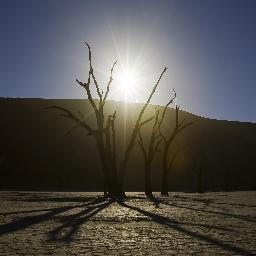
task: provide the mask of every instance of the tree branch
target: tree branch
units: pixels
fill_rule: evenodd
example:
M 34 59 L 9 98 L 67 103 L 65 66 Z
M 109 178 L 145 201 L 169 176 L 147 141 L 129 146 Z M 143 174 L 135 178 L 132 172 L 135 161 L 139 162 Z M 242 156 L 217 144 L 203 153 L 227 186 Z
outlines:
M 112 151 L 113 163 L 116 171 L 116 140 L 115 125 L 114 125 L 116 117 L 116 110 L 112 116 L 111 123 L 110 121 L 112 132 Z
M 162 123 L 164 119 L 164 117 L 166 113 L 168 106 L 173 103 L 173 102 L 176 97 L 176 93 L 174 89 L 173 88 L 174 93 L 174 97 L 165 105 L 162 115 L 162 117 L 161 117 L 159 126 L 161 126 Z
M 86 134 L 89 135 L 95 135 L 96 131 L 93 130 L 89 125 L 85 123 L 85 120 L 82 121 L 74 115 L 73 116 L 72 112 L 62 107 L 53 105 L 55 106 L 50 106 L 46 108 L 49 109 L 55 109 L 60 110 L 64 112 L 64 114 L 61 114 L 62 116 L 67 117 L 71 120 L 76 123 L 76 127 L 75 125 L 69 132 L 68 130 L 68 134 L 76 128 L 80 126 L 86 129 L 88 133 Z
M 144 157 L 145 161 L 147 161 L 147 154 L 144 144 L 142 136 L 140 130 L 138 134 L 139 135 L 138 144 L 139 144 Z
M 140 128 L 152 120 L 154 117 L 153 116 L 149 118 L 139 124 L 139 128 Z
M 89 71 L 92 76 L 93 80 L 94 80 L 94 84 L 95 84 L 98 96 L 99 96 L 100 102 L 102 102 L 102 95 L 99 89 L 99 88 L 96 78 L 94 74 L 94 71 L 92 65 L 91 49 L 89 44 L 86 41 L 85 44 L 87 46 L 89 53 L 89 57 L 90 71 Z
M 193 124 L 193 122 L 189 122 L 191 123 L 188 123 L 182 126 L 183 127 L 178 127 L 177 129 L 177 133 L 181 132 L 182 130 L 189 126 Z
M 96 105 L 91 95 L 90 89 L 89 88 L 89 84 L 81 82 L 77 79 L 76 78 L 76 82 L 85 89 L 88 97 L 89 101 L 93 108 L 96 116 L 98 115 L 98 110 Z
M 153 150 L 153 154 L 156 154 L 154 153 L 159 152 L 159 147 L 162 141 L 162 138 L 160 138 L 157 142 L 154 149 Z
M 176 151 L 173 156 L 173 157 L 170 162 L 168 166 L 168 173 L 170 171 L 173 164 L 178 154 L 178 151 Z
M 110 86 L 113 80 L 113 75 L 112 77 L 114 68 L 117 63 L 117 61 L 115 61 L 111 69 L 109 81 L 107 85 L 106 93 L 105 94 L 103 100 L 103 105 L 104 105 L 108 96 L 110 88 Z

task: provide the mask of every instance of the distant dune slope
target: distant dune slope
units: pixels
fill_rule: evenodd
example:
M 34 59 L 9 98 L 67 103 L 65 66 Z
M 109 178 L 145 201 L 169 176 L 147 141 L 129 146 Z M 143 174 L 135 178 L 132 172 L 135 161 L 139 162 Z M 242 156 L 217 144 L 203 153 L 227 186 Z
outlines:
M 46 109 L 45 108 L 52 105 L 62 106 L 77 113 L 79 109 L 86 115 L 89 123 L 94 125 L 94 118 L 87 100 L 22 99 L 9 99 L 1 98 L 0 103 L 0 174 L 0 188 L 3 189 L 50 190 L 102 190 L 102 179 L 99 160 L 96 149 L 94 140 L 90 137 L 80 128 L 67 136 L 64 135 L 73 125 L 71 121 L 60 116 L 59 111 Z M 202 177 L 204 190 L 256 190 L 256 124 L 213 120 L 204 118 L 181 111 L 180 118 L 195 122 L 194 124 L 177 137 L 173 145 L 173 149 L 170 153 L 170 159 L 175 151 L 179 152 L 170 175 L 169 190 L 177 190 L 193 191 L 197 188 L 198 172 L 200 165 L 203 171 Z M 121 156 L 129 137 L 138 112 L 142 105 L 133 103 L 107 102 L 107 114 L 117 109 L 117 153 Z M 126 186 L 127 190 L 143 190 L 143 163 L 140 149 L 136 145 L 131 157 L 127 172 Z M 154 163 L 152 175 L 154 183 L 154 190 L 159 190 L 161 173 L 161 153 L 159 153 Z M 165 132 L 171 132 L 174 124 L 174 110 L 169 108 L 165 122 Z M 152 114 L 156 106 L 150 105 L 146 114 L 147 118 Z M 146 137 L 149 127 L 145 127 L 144 133 Z

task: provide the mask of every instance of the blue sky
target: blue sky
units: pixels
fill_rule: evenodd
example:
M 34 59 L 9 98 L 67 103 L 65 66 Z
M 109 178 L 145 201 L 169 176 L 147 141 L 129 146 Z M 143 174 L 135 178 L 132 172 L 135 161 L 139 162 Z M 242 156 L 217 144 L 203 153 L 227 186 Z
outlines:
M 75 78 L 85 79 L 88 70 L 87 51 L 81 44 L 85 41 L 89 42 L 93 50 L 93 62 L 100 82 L 105 84 L 107 77 L 106 73 L 115 59 L 119 60 L 115 75 L 117 75 L 123 65 L 128 63 L 129 67 L 135 67 L 138 74 L 143 82 L 138 92 L 139 100 L 144 100 L 164 66 L 169 68 L 152 102 L 156 104 L 164 105 L 168 100 L 174 87 L 178 95 L 178 103 L 184 110 L 210 118 L 256 122 L 256 49 L 256 1 L 251 0 L 237 0 L 149 1 L 118 1 L 44 0 L 21 0 L 0 0 L 0 29 L 1 33 L 0 48 L 0 96 L 5 97 L 75 98 L 84 98 L 84 93 L 75 83 Z M 118 95 L 113 99 L 119 100 Z

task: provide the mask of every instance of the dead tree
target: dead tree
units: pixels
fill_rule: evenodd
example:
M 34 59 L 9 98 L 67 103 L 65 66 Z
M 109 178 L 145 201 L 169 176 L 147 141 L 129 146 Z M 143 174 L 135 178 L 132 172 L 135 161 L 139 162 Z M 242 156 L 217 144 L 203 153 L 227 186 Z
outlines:
M 124 153 L 124 155 L 120 165 L 119 172 L 120 185 L 123 189 L 124 187 L 124 183 L 126 168 L 128 163 L 129 157 L 136 142 L 137 137 L 142 126 L 148 122 L 151 121 L 152 117 L 147 120 L 143 122 L 141 121 L 144 113 L 150 102 L 162 78 L 164 74 L 167 70 L 166 66 L 161 73 L 149 96 L 146 102 L 142 108 L 137 119 L 134 127 L 132 133 L 130 140 Z
M 163 122 L 167 108 L 174 101 L 176 97 L 176 93 L 174 90 L 174 95 L 172 99 L 168 102 L 163 111 L 161 119 L 160 120 L 159 114 L 160 116 L 160 110 L 156 110 L 154 121 L 151 132 L 148 144 L 146 146 L 140 130 L 139 134 L 139 138 L 138 142 L 140 146 L 143 155 L 144 163 L 144 176 L 145 190 L 145 194 L 150 198 L 154 197 L 153 196 L 152 192 L 151 175 L 151 166 L 157 152 L 159 152 L 159 147 L 161 143 L 163 138 L 161 134 L 160 128 Z M 176 152 L 173 159 L 170 164 L 169 169 L 171 168 L 172 164 L 176 157 Z
M 109 197 L 121 197 L 125 196 L 124 185 L 124 181 L 125 173 L 129 157 L 135 144 L 139 131 L 143 125 L 150 121 L 153 119 L 143 120 L 144 113 L 154 94 L 159 83 L 167 68 L 164 68 L 152 90 L 146 102 L 139 113 L 137 120 L 133 129 L 132 134 L 119 167 L 117 167 L 116 156 L 116 136 L 115 127 L 116 113 L 109 115 L 107 119 L 105 118 L 104 107 L 109 94 L 110 89 L 113 79 L 113 71 L 117 62 L 114 63 L 111 69 L 109 81 L 108 81 L 105 93 L 100 88 L 97 79 L 96 79 L 92 65 L 91 49 L 89 44 L 85 43 L 89 52 L 89 72 L 87 82 L 82 82 L 76 79 L 76 82 L 85 89 L 90 105 L 91 103 L 96 120 L 96 129 L 93 129 L 86 121 L 83 115 L 79 111 L 79 117 L 75 115 L 65 108 L 57 106 L 52 106 L 49 108 L 57 109 L 63 111 L 62 116 L 66 117 L 73 121 L 75 124 L 71 131 L 78 127 L 83 127 L 86 131 L 88 136 L 92 136 L 95 140 L 101 163 L 101 167 L 103 175 L 105 187 L 105 195 L 107 192 Z M 92 98 L 91 91 L 91 81 L 93 81 L 98 97 L 98 103 Z
M 144 187 L 145 195 L 150 198 L 154 197 L 153 196 L 152 192 L 151 171 L 151 166 L 155 156 L 158 151 L 159 153 L 159 147 L 161 143 L 162 139 L 159 135 L 159 110 L 156 110 L 155 117 L 154 115 L 154 120 L 148 145 L 146 146 L 143 139 L 141 132 L 141 130 L 139 130 L 139 136 L 138 143 L 140 146 L 142 153 L 144 161 Z
M 85 119 L 81 112 L 79 112 L 79 117 L 76 116 L 68 110 L 64 108 L 57 106 L 53 106 L 49 107 L 61 110 L 63 112 L 62 116 L 66 117 L 72 120 L 76 124 L 69 132 L 73 131 L 75 128 L 80 127 L 84 128 L 86 131 L 88 136 L 93 136 L 96 142 L 96 146 L 99 154 L 101 165 L 101 169 L 103 174 L 104 180 L 104 186 L 111 196 L 118 194 L 117 187 L 117 181 L 115 172 L 116 170 L 116 164 L 114 156 L 115 154 L 115 145 L 110 141 L 113 136 L 114 126 L 114 122 L 116 118 L 116 113 L 109 115 L 105 123 L 104 108 L 105 104 L 108 96 L 111 84 L 113 80 L 112 74 L 115 66 L 117 62 L 114 63 L 111 69 L 110 76 L 107 86 L 106 92 L 100 91 L 98 83 L 96 79 L 92 65 L 91 51 L 90 47 L 86 42 L 89 52 L 89 72 L 87 82 L 82 82 L 77 79 L 76 78 L 76 82 L 85 89 L 89 101 L 93 109 L 94 114 L 96 119 L 96 129 L 94 129 L 88 124 L 87 124 Z M 91 79 L 96 87 L 97 94 L 99 98 L 98 105 L 92 97 L 91 92 Z
M 160 122 L 160 127 L 159 131 L 161 136 L 163 140 L 163 145 L 162 166 L 162 172 L 161 191 L 161 195 L 168 195 L 168 175 L 170 172 L 173 163 L 172 159 L 169 163 L 168 161 L 168 157 L 172 143 L 178 134 L 186 128 L 192 124 L 192 122 L 187 123 L 186 124 L 184 119 L 180 124 L 179 121 L 179 108 L 176 104 L 175 115 L 176 122 L 175 127 L 171 134 L 167 135 L 164 135 L 161 129 L 162 127 L 164 118 L 168 107 L 173 101 L 173 99 L 167 103 L 163 111 L 162 116 Z M 175 96 L 176 98 L 176 94 L 175 92 Z

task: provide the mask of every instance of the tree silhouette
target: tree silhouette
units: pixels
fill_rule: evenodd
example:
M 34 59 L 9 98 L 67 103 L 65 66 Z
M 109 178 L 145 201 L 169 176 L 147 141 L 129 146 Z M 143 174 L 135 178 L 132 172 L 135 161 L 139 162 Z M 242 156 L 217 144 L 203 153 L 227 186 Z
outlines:
M 179 124 L 178 115 L 179 107 L 176 106 L 176 127 L 172 134 L 167 138 L 161 131 L 161 127 L 164 121 L 168 107 L 173 103 L 177 95 L 174 90 L 174 95 L 169 102 L 165 106 L 160 119 L 160 111 L 157 109 L 154 117 L 154 121 L 151 132 L 148 144 L 145 143 L 142 135 L 140 130 L 139 133 L 139 137 L 138 142 L 140 146 L 142 153 L 144 161 L 144 173 L 145 193 L 149 198 L 153 197 L 152 191 L 151 176 L 151 166 L 157 152 L 159 152 L 159 148 L 162 141 L 164 141 L 164 145 L 162 163 L 163 168 L 162 175 L 162 186 L 161 191 L 163 195 L 168 194 L 168 175 L 177 156 L 177 152 L 175 152 L 170 162 L 168 164 L 168 157 L 170 149 L 171 144 L 177 134 L 192 123 L 184 124 Z
M 161 143 L 162 139 L 159 135 L 159 110 L 156 110 L 156 112 L 154 118 L 154 122 L 152 128 L 150 137 L 149 142 L 147 148 L 146 146 L 143 139 L 141 132 L 141 130 L 139 130 L 139 137 L 138 142 L 140 146 L 142 153 L 144 161 L 144 185 L 145 195 L 150 198 L 154 197 L 153 196 L 152 192 L 151 175 L 151 166 L 155 156 L 158 151 L 159 153 L 159 147 Z
M 100 88 L 92 66 L 92 58 L 91 49 L 88 43 L 85 43 L 89 52 L 89 72 L 87 82 L 82 82 L 76 79 L 76 82 L 85 89 L 89 101 L 93 109 L 96 120 L 96 129 L 94 129 L 88 124 L 80 111 L 79 112 L 79 117 L 75 115 L 70 111 L 60 106 L 52 106 L 48 108 L 61 110 L 63 116 L 68 118 L 76 124 L 73 126 L 69 133 L 78 127 L 84 128 L 88 136 L 91 136 L 95 139 L 97 148 L 101 163 L 101 168 L 104 180 L 104 193 L 111 197 L 121 197 L 125 196 L 124 185 L 125 174 L 128 161 L 135 144 L 137 137 L 142 126 L 152 120 L 152 118 L 143 121 L 143 116 L 147 107 L 151 100 L 167 68 L 165 67 L 161 73 L 157 81 L 152 89 L 148 98 L 140 111 L 136 121 L 129 141 L 122 157 L 119 168 L 117 167 L 116 154 L 116 142 L 115 121 L 117 116 L 116 111 L 111 115 L 106 118 L 105 116 L 104 109 L 109 93 L 111 85 L 113 81 L 113 74 L 114 68 L 117 62 L 114 62 L 110 72 L 110 76 L 105 93 Z M 93 82 L 97 92 L 98 98 L 98 102 L 92 98 L 91 89 L 91 82 Z
M 163 123 L 164 118 L 168 107 L 173 101 L 173 97 L 166 105 L 162 114 L 161 121 L 160 119 L 160 124 L 159 133 L 163 140 L 163 145 L 162 166 L 162 170 L 161 191 L 161 195 L 168 195 L 168 174 L 169 174 L 172 167 L 174 161 L 177 155 L 178 154 L 175 154 L 170 162 L 168 161 L 168 157 L 172 143 L 178 134 L 186 128 L 192 124 L 192 122 L 186 123 L 185 124 L 185 119 L 181 122 L 179 122 L 179 108 L 176 104 L 175 112 L 175 116 L 176 122 L 175 127 L 171 134 L 170 134 L 166 136 L 161 130 Z M 176 94 L 175 92 L 175 96 L 176 98 Z

